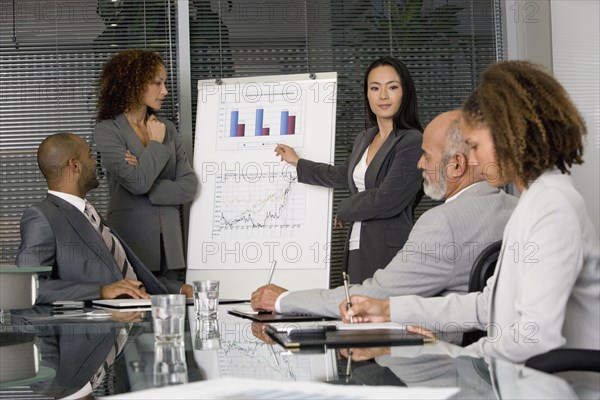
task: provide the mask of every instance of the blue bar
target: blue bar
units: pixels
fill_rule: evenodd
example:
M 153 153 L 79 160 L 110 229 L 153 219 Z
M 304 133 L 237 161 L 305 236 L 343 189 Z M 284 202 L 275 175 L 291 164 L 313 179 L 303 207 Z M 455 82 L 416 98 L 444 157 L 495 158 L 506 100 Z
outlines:
M 256 112 L 255 131 L 255 135 L 258 136 L 262 136 L 263 118 L 264 113 L 264 109 L 257 109 Z
M 239 111 L 232 111 L 231 113 L 230 132 L 230 137 L 237 137 Z
M 281 135 L 287 135 L 288 129 L 288 120 L 289 112 L 287 111 L 282 111 L 281 114 L 280 134 Z

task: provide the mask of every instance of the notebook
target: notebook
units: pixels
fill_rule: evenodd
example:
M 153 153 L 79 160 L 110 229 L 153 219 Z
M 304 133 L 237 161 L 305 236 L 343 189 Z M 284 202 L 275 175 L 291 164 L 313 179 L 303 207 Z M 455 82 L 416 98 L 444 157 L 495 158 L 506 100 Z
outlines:
M 93 306 L 101 308 L 120 309 L 130 309 L 151 308 L 151 299 L 104 299 L 102 300 L 93 300 L 92 302 Z M 231 304 L 247 302 L 249 300 L 227 299 L 220 299 L 218 304 Z M 186 305 L 194 305 L 194 301 L 193 298 L 186 298 Z

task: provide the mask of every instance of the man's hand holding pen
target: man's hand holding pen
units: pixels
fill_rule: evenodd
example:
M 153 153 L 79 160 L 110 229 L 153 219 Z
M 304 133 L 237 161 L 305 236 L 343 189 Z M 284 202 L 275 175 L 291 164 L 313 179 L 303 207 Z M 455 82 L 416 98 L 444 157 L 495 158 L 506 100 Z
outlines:
M 254 310 L 258 310 L 275 311 L 275 303 L 278 297 L 283 293 L 288 290 L 273 284 L 269 284 L 259 288 L 252 293 L 251 300 L 251 305 Z
M 347 299 L 339 305 L 340 314 L 344 322 L 356 322 L 360 323 L 371 322 L 386 322 L 390 321 L 390 306 L 389 299 L 377 299 L 364 296 L 354 295 L 349 298 L 351 306 L 349 308 Z
M 342 272 L 343 278 L 343 282 L 345 291 L 346 303 L 346 311 L 348 311 L 351 309 L 352 305 L 350 298 L 349 291 L 349 277 L 347 273 L 346 272 Z M 353 318 L 351 314 L 349 318 L 350 323 L 354 323 Z

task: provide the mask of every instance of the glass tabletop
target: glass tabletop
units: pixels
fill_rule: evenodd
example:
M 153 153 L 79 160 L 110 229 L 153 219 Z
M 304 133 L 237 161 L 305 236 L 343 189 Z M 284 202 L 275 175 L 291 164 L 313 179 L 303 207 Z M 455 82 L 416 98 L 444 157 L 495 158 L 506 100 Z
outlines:
M 600 374 L 584 374 L 550 375 L 516 364 L 461 355 L 461 348 L 445 342 L 434 344 L 390 348 L 354 349 L 351 370 L 347 368 L 347 350 L 313 349 L 308 352 L 291 352 L 271 342 L 264 332 L 264 325 L 227 314 L 227 306 L 220 306 L 218 320 L 197 320 L 193 307 L 188 307 L 183 343 L 155 343 L 150 311 L 89 313 L 91 309 L 78 310 L 70 314 L 56 314 L 51 307 L 38 306 L 31 310 L 13 311 L 9 320 L 0 325 L 2 336 L 1 352 L 0 397 L 11 398 L 36 395 L 53 398 L 111 395 L 138 391 L 163 386 L 226 378 L 246 378 L 276 381 L 314 381 L 342 385 L 386 385 L 402 387 L 456 387 L 461 390 L 456 397 L 465 399 L 500 398 L 598 398 L 600 394 Z

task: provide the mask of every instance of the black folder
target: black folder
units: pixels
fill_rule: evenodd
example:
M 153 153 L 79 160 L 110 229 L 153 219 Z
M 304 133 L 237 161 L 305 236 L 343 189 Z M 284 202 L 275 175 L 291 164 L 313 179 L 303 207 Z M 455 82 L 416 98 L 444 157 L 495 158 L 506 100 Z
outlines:
M 341 348 L 375 347 L 409 345 L 419 345 L 435 341 L 435 339 L 415 333 L 409 332 L 404 329 L 339 329 L 335 326 L 331 325 L 308 329 L 279 330 L 271 325 L 265 326 L 265 332 L 276 342 L 285 348 L 289 349 L 312 348 L 316 347 Z
M 274 312 L 245 312 L 241 310 L 232 309 L 227 311 L 228 313 L 235 316 L 252 320 L 252 321 L 265 323 L 270 322 L 270 323 L 281 322 L 291 322 L 314 321 L 329 321 L 334 319 L 332 318 L 308 314 L 282 314 Z

